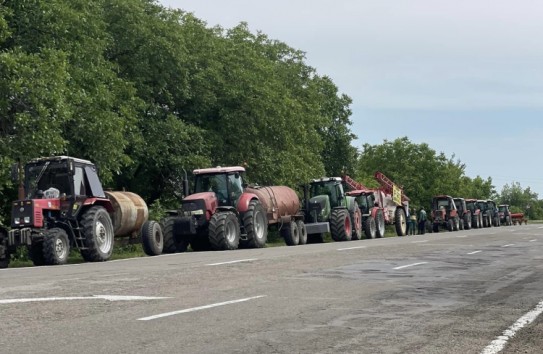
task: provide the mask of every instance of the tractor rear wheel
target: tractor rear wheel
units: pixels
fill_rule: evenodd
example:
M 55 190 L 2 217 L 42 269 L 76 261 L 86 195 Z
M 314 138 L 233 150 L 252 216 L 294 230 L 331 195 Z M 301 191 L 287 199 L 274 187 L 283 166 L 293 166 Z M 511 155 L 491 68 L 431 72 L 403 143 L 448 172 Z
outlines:
M 209 224 L 209 241 L 213 250 L 233 250 L 238 248 L 240 239 L 240 228 L 237 216 L 232 212 L 228 211 L 226 212 L 219 212 L 214 214 L 211 218 Z
M 406 234 L 407 227 L 406 218 L 406 214 L 403 208 L 399 207 L 397 207 L 395 211 L 395 226 L 396 232 L 398 236 L 405 236 Z
M 460 221 L 458 217 L 455 217 L 451 220 L 453 220 L 453 231 L 459 231 L 460 229 Z
M 285 242 L 288 246 L 295 246 L 299 244 L 300 239 L 299 230 L 297 225 L 295 221 L 291 221 L 290 224 L 286 224 L 282 227 L 280 232 L 282 237 L 284 238 Z
M 159 223 L 155 221 L 146 221 L 143 225 L 141 231 L 142 247 L 146 255 L 153 256 L 159 255 L 162 253 L 164 245 L 164 239 L 162 229 Z
M 304 245 L 307 244 L 308 238 L 307 231 L 304 222 L 301 220 L 297 220 L 296 222 L 299 234 L 299 243 L 300 245 Z
M 447 228 L 449 232 L 455 231 L 455 224 L 453 220 L 454 219 L 449 219 L 447 223 Z
M 464 229 L 466 230 L 470 230 L 472 227 L 472 220 L 471 215 L 467 214 L 464 217 L 463 224 L 464 222 Z
M 261 248 L 265 246 L 267 240 L 268 228 L 268 223 L 266 214 L 259 200 L 251 200 L 249 204 L 248 210 L 243 214 L 243 223 L 245 230 L 247 234 L 248 243 L 249 247 L 256 248 Z
M 385 223 L 384 212 L 382 209 L 378 209 L 376 215 L 376 221 L 375 219 L 376 225 L 376 238 L 380 238 L 384 237 L 385 233 Z
M 350 217 L 348 211 L 345 209 L 333 209 L 330 219 L 331 235 L 334 241 L 350 241 L 352 238 L 352 225 Z
M 81 250 L 82 257 L 87 261 L 95 262 L 106 261 L 110 258 L 113 251 L 114 241 L 114 232 L 111 219 L 105 208 L 101 206 L 93 206 L 84 213 L 81 218 L 82 234 L 84 238 L 84 245 L 86 249 Z
M 179 240 L 175 237 L 174 232 L 174 226 L 176 217 L 165 217 L 161 222 L 163 237 L 163 246 L 162 253 L 186 252 L 189 244 L 189 241 L 185 239 Z
M 510 216 L 507 216 L 505 220 L 506 226 L 511 226 L 512 224 Z
M 366 220 L 365 221 L 364 227 L 365 233 L 365 238 L 368 239 L 374 239 L 376 236 L 377 230 L 375 218 L 371 217 L 373 216 L 368 216 Z
M 60 228 L 53 228 L 46 231 L 43 243 L 43 254 L 44 264 L 49 265 L 57 265 L 66 264 L 69 256 L 70 248 L 69 240 L 66 231 Z

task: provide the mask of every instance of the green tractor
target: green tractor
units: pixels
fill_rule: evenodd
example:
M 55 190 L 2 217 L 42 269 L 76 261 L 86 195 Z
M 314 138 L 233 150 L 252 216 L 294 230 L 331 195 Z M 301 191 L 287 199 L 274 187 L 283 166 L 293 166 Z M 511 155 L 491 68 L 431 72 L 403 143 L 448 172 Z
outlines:
M 305 198 L 305 218 L 307 234 L 309 239 L 319 242 L 323 242 L 323 238 L 324 232 L 330 232 L 334 241 L 341 241 L 360 240 L 362 237 L 362 215 L 355 198 L 345 194 L 342 183 L 342 178 L 338 177 L 324 177 L 324 178 L 312 180 L 309 185 L 309 190 Z

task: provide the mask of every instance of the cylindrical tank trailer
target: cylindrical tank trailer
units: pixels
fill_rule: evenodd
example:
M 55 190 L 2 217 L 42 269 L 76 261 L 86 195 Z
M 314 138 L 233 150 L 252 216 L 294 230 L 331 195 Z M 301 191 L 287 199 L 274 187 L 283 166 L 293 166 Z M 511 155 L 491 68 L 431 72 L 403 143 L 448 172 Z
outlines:
M 111 202 L 114 211 L 110 214 L 113 225 L 115 237 L 121 237 L 135 235 L 139 234 L 142 226 L 148 219 L 148 207 L 144 200 L 138 195 L 132 192 L 110 191 L 106 191 L 105 193 L 107 197 Z

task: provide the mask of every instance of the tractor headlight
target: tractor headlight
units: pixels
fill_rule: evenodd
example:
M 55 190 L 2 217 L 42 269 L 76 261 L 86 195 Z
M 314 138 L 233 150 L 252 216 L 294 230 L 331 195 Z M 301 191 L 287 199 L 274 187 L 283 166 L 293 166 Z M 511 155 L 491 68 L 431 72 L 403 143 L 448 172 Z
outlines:
M 20 219 L 19 218 L 15 218 L 14 220 L 14 224 L 17 225 L 21 224 L 20 223 Z
M 30 223 L 30 217 L 29 216 L 25 216 L 24 219 L 24 223 L 26 224 Z

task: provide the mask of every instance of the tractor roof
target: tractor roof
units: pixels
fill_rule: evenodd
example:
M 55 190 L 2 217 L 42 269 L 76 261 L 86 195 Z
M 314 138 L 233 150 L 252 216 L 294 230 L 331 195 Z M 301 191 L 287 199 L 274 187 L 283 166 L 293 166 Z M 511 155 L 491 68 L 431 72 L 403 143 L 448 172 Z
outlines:
M 452 197 L 448 195 L 438 195 L 433 197 L 435 198 L 433 199 L 452 199 Z
M 193 174 L 195 175 L 206 174 L 215 174 L 226 173 L 241 172 L 245 172 L 245 168 L 241 167 L 242 166 L 224 167 L 218 166 L 213 168 L 197 169 L 193 170 Z
M 94 165 L 91 161 L 77 158 L 68 156 L 52 156 L 50 157 L 46 157 L 36 158 L 29 161 L 29 163 L 43 162 L 45 161 L 58 162 L 68 160 L 72 160 L 75 162 L 81 163 L 83 164 Z
M 323 177 L 319 179 L 315 179 L 311 180 L 311 183 L 327 182 L 331 181 L 342 182 L 342 178 L 340 177 Z
M 471 198 L 466 198 L 465 201 L 468 202 L 477 202 L 477 199 Z
M 460 200 L 461 201 L 462 200 L 466 201 L 466 199 L 461 197 L 456 197 L 452 199 L 456 200 L 454 201 Z
M 364 189 L 362 190 L 353 190 L 346 192 L 347 195 L 352 196 L 369 195 L 374 193 L 374 191 L 369 189 Z
M 507 204 L 501 204 L 498 206 L 503 207 L 509 207 L 509 205 Z

